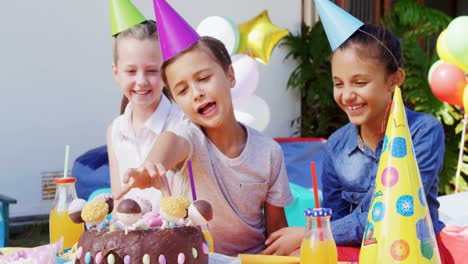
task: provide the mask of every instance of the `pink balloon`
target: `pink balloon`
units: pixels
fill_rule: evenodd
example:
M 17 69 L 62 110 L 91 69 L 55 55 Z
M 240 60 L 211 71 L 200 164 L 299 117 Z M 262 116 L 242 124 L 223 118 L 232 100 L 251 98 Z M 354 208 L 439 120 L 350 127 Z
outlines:
M 445 62 L 437 66 L 432 73 L 430 77 L 430 86 L 433 94 L 440 100 L 448 103 L 452 105 L 463 106 L 463 92 L 465 87 L 467 83 L 466 77 L 462 70 L 454 64 Z
M 232 96 L 233 100 L 251 95 L 252 95 L 257 87 L 259 79 L 259 73 L 258 62 L 254 59 L 249 56 L 241 54 L 237 54 L 231 57 L 235 75 L 236 81 L 236 85 L 231 91 Z

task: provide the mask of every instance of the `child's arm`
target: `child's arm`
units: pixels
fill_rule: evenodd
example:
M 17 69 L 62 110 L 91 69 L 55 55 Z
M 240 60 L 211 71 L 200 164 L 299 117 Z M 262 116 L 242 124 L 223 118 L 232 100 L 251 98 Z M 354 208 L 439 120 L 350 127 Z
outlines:
M 121 185 L 119 173 L 118 168 L 118 163 L 117 159 L 113 150 L 112 139 L 112 123 L 107 130 L 107 147 L 109 163 L 110 177 L 111 190 L 112 194 L 114 197 L 119 193 L 121 192 Z M 117 206 L 118 201 L 115 201 Z
M 327 208 L 331 208 L 333 213 L 332 216 L 331 228 L 334 239 L 337 245 L 360 245 L 362 241 L 363 233 L 367 221 L 368 209 L 363 209 L 369 207 L 368 203 L 370 202 L 373 192 L 373 188 L 369 189 L 362 200 L 368 206 L 359 205 L 353 206 L 342 198 L 343 187 L 334 168 L 334 165 L 331 158 L 332 155 L 331 150 L 327 150 L 327 155 L 324 160 L 323 164 L 322 181 L 322 190 L 323 200 L 321 206 Z
M 286 227 L 272 233 L 265 242 L 267 248 L 261 253 L 269 255 L 290 255 L 298 249 L 299 249 L 304 235 L 305 229 L 302 227 Z
M 107 147 L 109 164 L 110 178 L 111 192 L 113 197 L 115 198 L 114 203 L 114 208 L 117 208 L 120 202 L 120 196 L 118 199 L 116 198 L 122 190 L 122 187 L 119 170 L 119 165 L 118 160 L 115 154 L 112 142 L 112 129 L 113 125 L 111 124 L 107 130 Z M 117 211 L 115 209 L 112 213 L 114 217 L 115 216 Z
M 154 187 L 161 190 L 163 194 L 170 195 L 167 179 L 165 176 L 167 170 L 175 167 L 186 159 L 190 150 L 189 142 L 184 138 L 169 131 L 164 131 L 158 137 L 149 153 L 145 162 L 139 169 L 131 169 L 123 179 L 125 186 L 121 193 L 117 195 L 116 199 L 120 199 L 124 195 L 132 188 L 136 188 L 145 189 L 145 188 Z
M 267 199 L 264 206 L 264 210 L 266 234 L 268 238 L 265 243 L 268 247 L 263 254 L 289 255 L 293 250 L 287 249 L 290 247 L 296 248 L 296 245 L 290 246 L 296 243 L 295 241 L 287 241 L 283 235 L 287 235 L 283 231 L 289 229 L 284 209 L 285 206 L 292 202 L 294 198 L 291 193 L 285 167 L 283 153 L 281 148 L 277 143 L 272 156 L 273 158 L 271 163 L 276 165 L 271 167 L 271 184 L 268 191 Z M 303 236 L 303 230 L 300 235 Z
M 265 203 L 264 209 L 265 221 L 266 233 L 267 237 L 271 235 L 274 232 L 280 229 L 288 226 L 287 220 L 285 214 L 284 209 L 285 208 L 281 207 L 274 206 L 268 203 Z

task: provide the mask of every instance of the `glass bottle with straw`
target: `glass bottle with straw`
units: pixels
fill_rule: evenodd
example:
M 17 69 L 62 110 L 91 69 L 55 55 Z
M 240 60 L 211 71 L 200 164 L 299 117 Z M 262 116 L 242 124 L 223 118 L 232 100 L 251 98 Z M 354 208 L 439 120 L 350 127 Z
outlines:
M 68 214 L 68 208 L 70 204 L 77 196 L 75 186 L 76 178 L 72 177 L 67 177 L 68 169 L 69 149 L 69 145 L 67 145 L 65 151 L 65 161 L 63 178 L 55 178 L 54 181 L 56 184 L 56 192 L 54 201 L 50 212 L 49 221 L 50 243 L 58 242 L 63 236 L 63 248 L 67 248 L 71 247 L 76 243 L 77 243 L 84 229 L 84 224 L 77 224 L 72 222 Z
M 209 252 L 214 252 L 214 241 L 211 233 L 209 228 L 209 224 L 206 222 L 205 224 L 201 225 L 200 226 L 202 232 L 207 243 Z M 195 202 L 197 199 L 195 187 L 194 178 L 192 169 L 191 160 L 187 160 L 187 167 L 189 175 L 191 190 L 192 196 L 192 200 Z
M 338 262 L 337 257 L 337 250 L 330 226 L 330 219 L 332 212 L 332 210 L 328 208 L 321 208 L 318 196 L 318 189 L 314 162 L 311 163 L 312 180 L 314 192 L 315 208 L 306 209 L 304 212 L 307 222 L 306 228 L 301 245 L 300 264 L 312 263 L 331 264 L 335 264 Z

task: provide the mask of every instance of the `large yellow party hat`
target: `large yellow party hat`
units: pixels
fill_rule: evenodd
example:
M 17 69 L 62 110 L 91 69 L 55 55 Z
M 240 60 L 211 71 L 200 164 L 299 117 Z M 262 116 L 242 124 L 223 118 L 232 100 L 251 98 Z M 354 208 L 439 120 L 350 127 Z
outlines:
M 359 260 L 359 264 L 370 264 L 405 263 L 410 264 L 441 263 L 438 249 L 422 183 L 414 151 L 400 89 L 396 88 L 394 93 L 393 102 L 387 125 L 382 151 L 375 182 L 376 186 L 370 208 L 361 248 Z

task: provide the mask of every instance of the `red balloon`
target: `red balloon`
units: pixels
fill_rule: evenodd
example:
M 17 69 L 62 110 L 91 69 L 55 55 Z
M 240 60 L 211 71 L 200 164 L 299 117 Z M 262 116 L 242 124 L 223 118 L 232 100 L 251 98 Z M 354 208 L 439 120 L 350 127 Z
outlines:
M 439 100 L 446 102 L 453 105 L 463 106 L 463 96 L 464 88 L 467 83 L 466 77 L 463 71 L 457 66 L 455 64 L 444 62 L 436 67 L 433 72 L 431 76 L 430 85 L 432 92 Z

